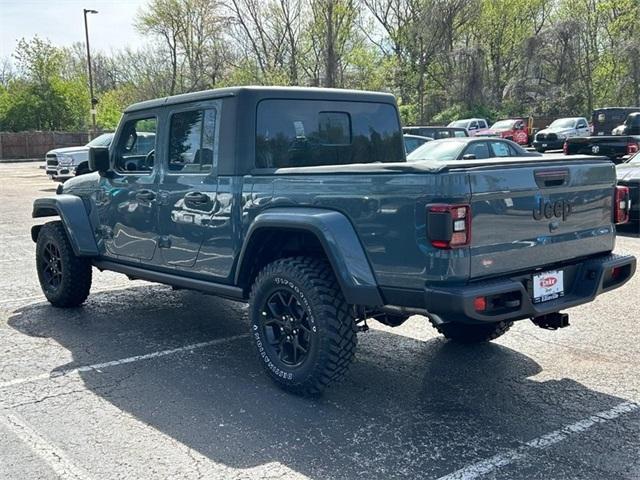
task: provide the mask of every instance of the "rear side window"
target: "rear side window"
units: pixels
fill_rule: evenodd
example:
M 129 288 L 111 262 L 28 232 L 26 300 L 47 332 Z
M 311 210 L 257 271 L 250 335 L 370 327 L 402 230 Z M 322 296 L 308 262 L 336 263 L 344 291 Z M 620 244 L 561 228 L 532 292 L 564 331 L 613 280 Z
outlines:
M 212 109 L 179 112 L 172 115 L 171 120 L 169 148 L 169 159 L 168 168 L 170 172 L 191 173 L 208 173 L 212 170 L 213 160 L 216 110 Z
M 491 146 L 495 157 L 506 157 L 515 156 L 515 151 L 507 143 L 501 142 L 491 142 Z
M 274 100 L 262 100 L 258 105 L 256 132 L 256 167 L 261 168 L 276 168 L 300 166 L 332 165 L 381 162 L 405 162 L 402 132 L 395 109 L 392 105 L 368 102 L 341 102 L 306 100 Z

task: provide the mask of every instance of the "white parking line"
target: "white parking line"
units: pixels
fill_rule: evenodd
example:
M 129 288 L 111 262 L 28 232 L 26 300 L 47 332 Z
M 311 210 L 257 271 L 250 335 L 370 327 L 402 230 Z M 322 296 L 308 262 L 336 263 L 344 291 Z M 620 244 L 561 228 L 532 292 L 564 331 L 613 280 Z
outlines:
M 29 377 L 14 379 L 0 383 L 0 389 L 22 384 L 55 378 L 71 374 L 92 371 L 99 371 L 105 368 L 157 358 L 182 352 L 197 349 L 229 342 L 246 337 L 250 334 L 242 334 L 188 345 L 181 347 L 144 354 L 111 361 L 62 370 Z
M 608 410 L 599 412 L 589 417 L 529 441 L 517 448 L 507 451 L 473 464 L 439 478 L 438 480 L 473 480 L 528 456 L 536 450 L 542 450 L 567 439 L 571 436 L 585 431 L 597 424 L 601 424 L 619 417 L 624 414 L 640 409 L 640 404 L 633 402 L 623 402 Z
M 87 480 L 91 478 L 88 472 L 74 464 L 69 458 L 66 453 L 49 442 L 21 418 L 18 415 L 5 412 L 0 408 L 0 424 L 14 434 L 50 467 L 60 479 L 67 480 Z

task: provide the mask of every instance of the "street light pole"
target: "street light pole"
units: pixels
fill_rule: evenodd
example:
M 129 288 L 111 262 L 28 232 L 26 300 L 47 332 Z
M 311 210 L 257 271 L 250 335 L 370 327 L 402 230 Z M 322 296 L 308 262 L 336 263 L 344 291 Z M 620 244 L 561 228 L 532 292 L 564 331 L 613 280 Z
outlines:
M 92 131 L 91 136 L 93 139 L 96 135 L 96 106 L 98 102 L 94 96 L 93 85 L 93 81 L 92 66 L 91 62 L 89 38 L 88 29 L 87 14 L 97 14 L 99 11 L 88 9 L 83 9 L 84 15 L 84 20 L 86 43 L 87 57 L 88 75 L 89 79 L 90 97 L 91 107 L 90 111 L 92 120 Z

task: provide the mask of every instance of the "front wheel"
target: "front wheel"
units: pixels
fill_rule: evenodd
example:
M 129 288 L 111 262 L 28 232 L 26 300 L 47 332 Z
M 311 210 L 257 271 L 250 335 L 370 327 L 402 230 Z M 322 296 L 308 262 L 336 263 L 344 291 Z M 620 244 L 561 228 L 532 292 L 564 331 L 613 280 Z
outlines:
M 91 262 L 86 258 L 76 256 L 68 239 L 65 229 L 60 221 L 55 221 L 44 224 L 38 235 L 36 247 L 36 265 L 39 281 L 43 292 L 48 301 L 54 306 L 63 308 L 79 306 L 84 302 L 89 294 L 92 278 Z
M 273 380 L 285 390 L 304 395 L 315 395 L 321 393 L 326 387 L 344 376 L 354 356 L 357 341 L 355 323 L 333 273 L 327 262 L 321 259 L 306 257 L 294 257 L 277 260 L 266 266 L 257 276 L 250 295 L 250 314 L 252 337 L 261 363 Z
M 439 324 L 430 319 L 431 323 L 437 331 L 449 340 L 459 343 L 468 344 L 488 342 L 501 336 L 509 330 L 514 323 L 511 321 L 505 321 L 483 324 L 444 323 Z

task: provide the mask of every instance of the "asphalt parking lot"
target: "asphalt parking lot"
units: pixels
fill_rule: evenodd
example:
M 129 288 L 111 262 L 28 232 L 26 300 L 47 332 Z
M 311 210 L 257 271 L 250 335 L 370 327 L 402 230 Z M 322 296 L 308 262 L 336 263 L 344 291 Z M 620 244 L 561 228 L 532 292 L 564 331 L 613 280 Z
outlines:
M 141 281 L 131 282 L 119 274 L 95 272 L 92 293 L 83 308 L 58 311 L 43 300 L 34 269 L 34 247 L 29 234 L 32 199 L 54 193 L 56 187 L 35 164 L 0 164 L 0 479 L 239 479 L 243 478 L 384 479 L 640 479 L 640 274 L 621 289 L 598 298 L 594 303 L 569 310 L 572 326 L 555 332 L 539 329 L 529 322 L 520 322 L 506 335 L 490 345 L 463 347 L 446 342 L 418 315 L 396 330 L 371 322 L 371 332 L 360 335 L 357 357 L 346 380 L 313 401 L 285 394 L 272 384 L 254 358 L 244 305 Z M 640 238 L 620 237 L 616 251 L 640 255 Z

